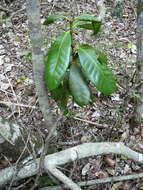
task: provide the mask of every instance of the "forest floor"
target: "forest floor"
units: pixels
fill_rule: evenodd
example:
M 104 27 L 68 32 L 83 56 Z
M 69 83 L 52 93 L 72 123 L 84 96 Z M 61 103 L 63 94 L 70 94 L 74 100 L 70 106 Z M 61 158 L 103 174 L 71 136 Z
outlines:
M 59 133 L 57 142 L 55 143 L 56 151 L 62 150 L 68 147 L 85 142 L 103 142 L 108 141 L 117 142 L 121 141 L 134 150 L 141 152 L 143 151 L 143 126 L 134 127 L 130 127 L 133 110 L 135 103 L 134 99 L 138 95 L 135 89 L 136 85 L 135 81 L 136 71 L 136 18 L 136 5 L 135 0 L 126 0 L 123 4 L 120 18 L 114 14 L 115 8 L 114 0 L 105 1 L 107 10 L 105 20 L 101 32 L 96 36 L 91 36 L 90 32 L 81 29 L 77 40 L 81 43 L 88 43 L 97 48 L 101 48 L 108 56 L 108 64 L 112 69 L 116 77 L 118 90 L 110 96 L 105 96 L 94 90 L 95 102 L 88 106 L 81 108 L 77 105 L 69 101 L 69 108 L 72 113 L 64 117 L 62 122 L 58 129 Z M 2 0 L 0 6 L 8 10 L 6 15 L 5 11 L 0 11 L 0 115 L 6 119 L 14 122 L 26 127 L 32 131 L 40 130 L 43 135 L 47 132 L 44 126 L 42 114 L 40 110 L 35 92 L 32 67 L 30 41 L 28 35 L 28 31 L 25 0 L 16 0 L 11 3 L 7 4 Z M 74 181 L 78 181 L 103 178 L 101 177 L 118 176 L 143 172 L 143 166 L 130 160 L 123 156 L 110 155 L 104 156 L 96 156 L 81 160 L 72 164 L 65 165 L 65 171 Z M 83 13 L 87 13 L 95 16 L 99 14 L 96 5 L 95 0 L 89 0 L 68 1 L 44 0 L 41 4 L 41 19 L 43 20 L 51 14 L 63 14 L 72 12 L 76 15 Z M 99 184 L 95 186 L 85 187 L 86 190 L 90 189 L 103 190 L 139 190 L 143 189 L 143 179 L 137 179 L 123 182 L 113 183 Z M 45 38 L 45 44 L 49 47 L 50 41 L 56 37 L 57 33 L 64 30 L 62 21 L 58 21 L 47 29 L 44 25 L 43 30 Z M 30 189 L 34 180 L 33 176 L 29 181 L 23 180 L 11 186 L 11 189 Z M 51 183 L 45 176 L 40 179 L 39 187 L 46 186 Z M 51 99 L 51 105 L 53 113 L 58 113 L 59 111 L 55 102 Z M 6 167 L 4 163 L 0 161 L 0 168 Z

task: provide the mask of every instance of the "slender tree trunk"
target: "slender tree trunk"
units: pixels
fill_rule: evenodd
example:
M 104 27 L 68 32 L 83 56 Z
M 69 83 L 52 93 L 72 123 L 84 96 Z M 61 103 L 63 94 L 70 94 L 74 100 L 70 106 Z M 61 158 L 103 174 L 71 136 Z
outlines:
M 40 10 L 40 1 L 38 0 L 26 0 L 26 6 L 27 12 L 28 24 L 30 36 L 30 38 L 32 46 L 32 54 L 33 68 L 35 85 L 36 89 L 36 93 L 38 97 L 40 108 L 43 114 L 44 120 L 49 132 L 51 131 L 56 122 L 54 121 L 50 106 L 49 102 L 48 93 L 45 86 L 44 79 L 44 58 L 42 50 L 43 42 L 43 37 L 41 29 Z
M 143 0 L 138 0 L 137 13 L 137 64 L 137 86 L 138 86 L 137 88 L 139 96 L 137 100 L 137 104 L 136 105 L 134 114 L 135 122 L 139 124 L 143 123 Z

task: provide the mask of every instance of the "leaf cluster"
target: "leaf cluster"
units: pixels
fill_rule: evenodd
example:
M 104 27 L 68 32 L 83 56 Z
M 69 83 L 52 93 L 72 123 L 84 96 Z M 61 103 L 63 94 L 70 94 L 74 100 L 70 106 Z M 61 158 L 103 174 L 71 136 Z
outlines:
M 90 103 L 92 98 L 91 93 L 90 86 L 93 85 L 99 91 L 104 94 L 108 95 L 116 91 L 116 84 L 115 77 L 111 70 L 108 68 L 107 63 L 108 62 L 106 54 L 102 51 L 91 46 L 87 44 L 78 45 L 78 47 L 74 47 L 72 38 L 73 34 L 77 28 L 81 28 L 89 30 L 92 30 L 94 35 L 99 33 L 102 23 L 96 18 L 87 14 L 82 14 L 74 18 L 71 18 L 64 15 L 51 15 L 45 20 L 43 24 L 46 25 L 52 24 L 54 22 L 58 19 L 63 19 L 69 22 L 70 27 L 64 32 L 58 35 L 54 43 L 52 43 L 45 60 L 45 82 L 47 87 L 50 91 L 52 96 L 58 103 L 62 108 L 66 109 L 67 104 L 69 97 L 73 97 L 74 101 L 80 106 L 84 106 Z

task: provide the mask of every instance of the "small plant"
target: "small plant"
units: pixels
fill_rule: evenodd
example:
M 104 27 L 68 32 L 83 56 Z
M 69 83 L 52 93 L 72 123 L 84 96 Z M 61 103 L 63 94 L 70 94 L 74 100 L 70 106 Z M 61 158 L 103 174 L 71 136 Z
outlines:
M 102 93 L 108 95 L 116 91 L 116 83 L 114 75 L 107 65 L 107 57 L 105 53 L 99 49 L 97 49 L 87 44 L 81 44 L 75 47 L 74 35 L 77 34 L 77 29 L 81 28 L 93 31 L 93 34 L 96 35 L 100 31 L 101 25 L 101 21 L 94 17 L 87 14 L 80 14 L 82 15 L 73 18 L 67 16 L 61 15 L 51 15 L 45 20 L 43 24 L 47 25 L 51 24 L 58 19 L 64 19 L 68 22 L 67 31 L 64 32 L 58 35 L 54 43 L 52 43 L 50 48 L 45 59 L 45 82 L 47 87 L 50 91 L 53 98 L 58 102 L 61 107 L 65 109 L 68 101 L 69 97 L 72 96 L 75 102 L 80 106 L 84 106 L 88 104 L 92 101 L 91 94 L 90 86 L 93 85 L 98 90 Z

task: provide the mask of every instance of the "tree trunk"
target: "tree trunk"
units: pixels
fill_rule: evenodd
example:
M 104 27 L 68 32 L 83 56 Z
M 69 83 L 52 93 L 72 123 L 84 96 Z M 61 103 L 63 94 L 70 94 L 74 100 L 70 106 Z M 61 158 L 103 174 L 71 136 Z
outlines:
M 138 0 L 137 13 L 137 64 L 137 89 L 139 96 L 138 96 L 135 108 L 134 116 L 135 120 L 136 123 L 141 124 L 143 121 L 143 0 Z
M 31 43 L 32 45 L 32 56 L 33 66 L 34 78 L 36 90 L 36 94 L 37 94 L 40 107 L 41 111 L 42 111 L 46 126 L 49 131 L 49 133 L 52 129 L 56 124 L 56 123 L 53 117 L 50 106 L 49 101 L 48 93 L 45 85 L 44 78 L 44 56 L 42 51 L 43 41 L 43 35 L 41 29 L 40 10 L 40 4 L 39 0 L 26 0 L 26 5 L 28 24 L 29 30 Z

